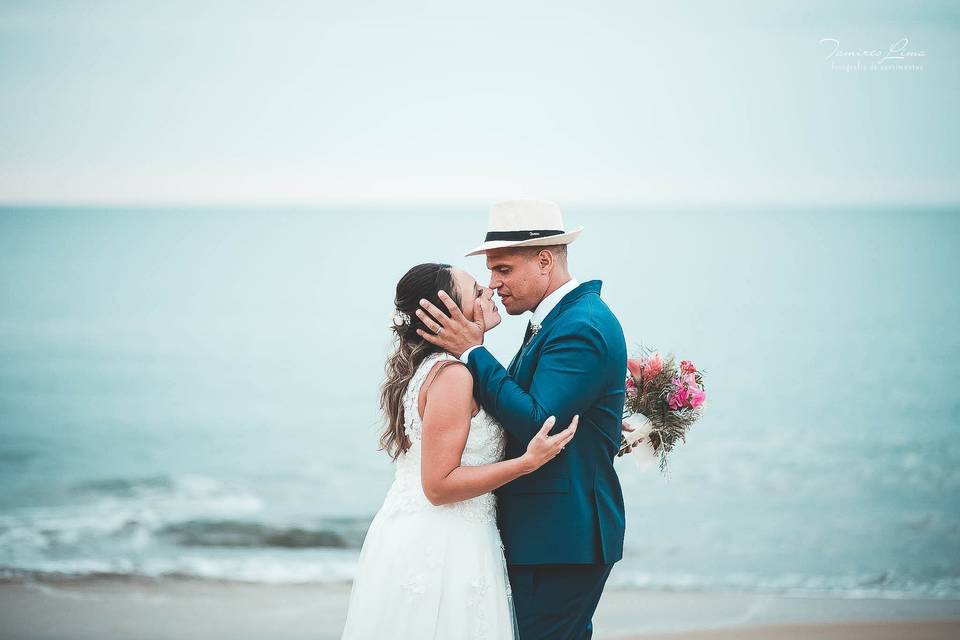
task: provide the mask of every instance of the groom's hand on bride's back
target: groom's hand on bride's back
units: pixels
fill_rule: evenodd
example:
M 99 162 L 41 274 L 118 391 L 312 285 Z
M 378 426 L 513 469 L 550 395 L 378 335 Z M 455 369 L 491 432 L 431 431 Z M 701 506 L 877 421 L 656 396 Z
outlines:
M 438 295 L 447 308 L 447 314 L 425 299 L 421 299 L 420 303 L 422 308 L 417 310 L 417 315 L 421 321 L 431 332 L 427 332 L 418 328 L 417 333 L 427 341 L 458 357 L 470 347 L 482 344 L 485 329 L 479 297 L 474 301 L 474 322 L 467 319 L 457 305 L 446 292 L 440 291 Z

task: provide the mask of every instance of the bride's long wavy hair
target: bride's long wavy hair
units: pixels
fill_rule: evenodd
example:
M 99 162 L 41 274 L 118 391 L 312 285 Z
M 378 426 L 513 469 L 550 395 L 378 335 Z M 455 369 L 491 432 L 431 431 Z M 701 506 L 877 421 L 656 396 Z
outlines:
M 380 450 L 386 450 L 393 461 L 412 446 L 404 432 L 404 415 L 403 398 L 414 372 L 428 355 L 438 352 L 439 348 L 426 341 L 416 332 L 417 328 L 430 332 L 416 314 L 421 299 L 426 299 L 443 311 L 447 309 L 437 296 L 440 290 L 446 291 L 457 305 L 462 303 L 454 279 L 451 265 L 439 263 L 425 263 L 413 267 L 398 281 L 394 303 L 396 309 L 409 316 L 410 324 L 392 325 L 396 340 L 395 349 L 386 361 L 385 368 L 386 378 L 381 388 L 380 404 L 387 422 L 379 440 Z

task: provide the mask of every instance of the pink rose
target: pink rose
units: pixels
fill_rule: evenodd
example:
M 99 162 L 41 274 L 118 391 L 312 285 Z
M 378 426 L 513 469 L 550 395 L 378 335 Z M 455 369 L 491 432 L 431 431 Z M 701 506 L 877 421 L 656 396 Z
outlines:
M 694 373 L 687 373 L 682 376 L 682 380 L 684 384 L 691 388 L 697 388 L 697 384 L 696 379 Z
M 684 386 L 679 385 L 676 391 L 668 396 L 668 405 L 673 410 L 677 410 L 686 406 L 688 399 L 688 394 L 687 390 Z M 675 383 L 676 379 L 674 379 Z
M 633 378 L 629 376 L 626 380 L 626 395 L 632 398 L 636 396 L 638 392 Z
M 682 360 L 680 365 L 680 369 L 682 373 L 695 373 L 697 370 L 694 364 L 690 361 L 686 360 Z
M 668 395 L 668 405 L 671 410 L 676 410 L 680 409 L 683 405 L 683 401 L 680 397 L 680 392 L 676 392 Z
M 705 400 L 705 393 L 703 390 L 696 388 L 691 393 L 690 404 L 691 408 L 696 408 L 702 405 Z
M 672 393 L 667 396 L 667 401 L 668 405 L 671 410 L 676 410 L 678 405 L 677 404 L 677 399 L 676 394 Z

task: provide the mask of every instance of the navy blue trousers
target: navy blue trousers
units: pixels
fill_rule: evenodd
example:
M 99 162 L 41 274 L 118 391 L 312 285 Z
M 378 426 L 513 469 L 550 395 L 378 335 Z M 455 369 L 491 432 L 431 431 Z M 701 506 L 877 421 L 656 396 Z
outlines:
M 592 618 L 613 564 L 552 564 L 548 565 L 509 565 L 508 570 L 521 640 L 591 640 L 593 631 Z

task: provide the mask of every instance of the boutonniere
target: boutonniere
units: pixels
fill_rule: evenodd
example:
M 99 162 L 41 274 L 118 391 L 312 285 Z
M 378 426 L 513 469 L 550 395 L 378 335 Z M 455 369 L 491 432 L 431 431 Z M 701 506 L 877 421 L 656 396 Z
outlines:
M 534 323 L 531 323 L 531 337 L 536 335 L 540 329 L 542 325 Z

